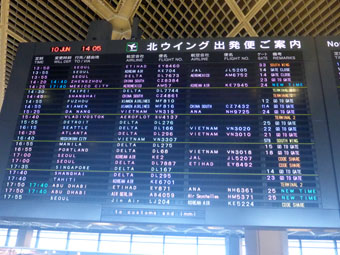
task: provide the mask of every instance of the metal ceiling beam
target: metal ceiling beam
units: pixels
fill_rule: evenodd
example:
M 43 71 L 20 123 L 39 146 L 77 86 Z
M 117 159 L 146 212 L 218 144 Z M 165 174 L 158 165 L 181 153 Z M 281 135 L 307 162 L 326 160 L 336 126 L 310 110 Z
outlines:
M 66 9 L 74 14 L 68 18 L 72 19 L 72 23 L 76 24 L 80 27 L 85 31 L 87 32 L 87 27 L 88 26 L 84 25 L 89 23 L 85 14 L 80 12 L 76 9 L 71 6 L 73 5 L 67 4 L 67 1 L 63 1 L 57 0 L 59 1 L 52 0 L 47 1 L 57 8 L 62 12 L 66 11 L 64 10 Z M 75 17 L 77 17 L 82 20 L 82 22 L 78 22 L 80 21 Z M 78 29 L 74 30 L 77 31 Z M 64 18 L 63 20 L 65 20 Z
M 59 4 L 54 1 L 50 0 L 51 1 L 39 1 L 40 6 L 41 5 L 54 15 L 55 17 L 51 18 L 52 22 L 56 22 L 60 23 L 60 22 L 56 20 L 60 19 L 61 20 L 73 30 L 71 33 L 74 34 L 73 31 L 77 32 L 79 29 L 86 31 L 87 27 L 74 17 L 74 15 L 69 15 L 65 18 L 60 17 L 60 13 L 64 13 L 65 12 L 65 8 L 64 8 Z M 78 39 L 76 36 L 77 40 L 80 40 L 78 36 Z M 45 13 L 48 15 L 46 12 Z
M 83 0 L 81 1 L 85 4 L 100 17 L 103 19 L 108 20 L 112 18 L 112 17 L 116 12 L 114 8 L 108 3 L 104 0 Z
M 9 12 L 9 8 L 10 0 L 2 0 L 1 3 L 1 8 L 0 13 L 1 11 L 0 28 L 0 109 L 1 109 L 4 97 L 5 89 L 6 71 L 7 41 L 8 22 Z
M 131 31 L 132 19 L 136 12 L 138 7 L 139 7 L 141 0 L 121 0 L 117 8 L 117 14 L 113 16 L 111 20 L 107 20 L 112 24 L 114 29 L 113 30 L 112 39 L 132 38 L 131 37 Z
M 25 26 L 25 24 L 17 22 L 15 25 L 11 23 L 8 24 L 8 29 L 9 29 L 13 31 L 20 31 L 21 33 L 25 33 L 25 38 L 27 38 L 27 40 L 32 42 L 37 41 L 46 41 L 45 37 L 42 37 L 41 34 L 37 33 L 35 33 L 33 29 L 29 27 Z
M 239 21 L 240 24 L 241 22 L 242 28 L 238 27 L 239 32 L 244 28 L 250 36 L 258 36 L 258 35 L 254 29 L 250 24 L 249 22 L 249 18 L 247 19 L 238 5 L 235 1 L 236 0 L 226 0 L 226 2 L 231 10 L 232 10 L 234 14 Z M 235 30 L 231 31 L 230 35 L 234 36 Z
M 278 28 L 274 30 L 276 36 L 277 35 L 283 30 L 284 34 L 283 35 L 287 36 L 287 34 L 285 30 L 286 25 L 290 23 L 291 23 L 291 15 L 288 15 L 292 12 L 298 7 L 295 6 L 299 3 L 296 1 L 285 1 L 278 7 L 280 8 L 275 9 L 276 13 L 281 13 L 279 12 L 285 13 L 289 17 L 285 23 L 280 19 L 275 20 L 277 21 L 272 21 L 273 17 L 266 16 L 270 14 L 267 14 L 273 10 L 269 8 L 268 8 L 265 13 L 263 13 L 260 20 L 266 17 L 268 17 L 262 24 L 261 22 L 261 27 L 263 28 L 269 25 L 269 29 L 276 28 L 274 27 L 279 26 Z M 268 34 L 268 30 L 264 32 Z
M 235 26 L 233 30 L 229 33 L 229 36 L 236 36 L 243 29 L 245 29 L 250 36 L 255 36 L 257 38 L 258 34 L 250 23 L 250 21 L 257 13 L 268 1 L 269 0 L 259 0 L 247 14 L 248 15 L 244 15 L 242 11 L 234 0 L 226 0 L 226 2 L 237 18 L 239 20 L 239 24 Z
M 326 21 L 325 20 L 329 18 L 326 16 L 330 16 L 336 13 L 339 14 L 337 8 L 330 8 L 328 7 L 330 6 L 326 5 L 322 8 L 321 9 L 319 8 L 320 4 L 319 5 L 315 5 L 315 7 L 311 12 L 315 9 L 318 8 L 318 12 L 320 15 L 319 19 L 314 22 L 312 21 L 314 20 L 309 19 L 309 23 L 297 30 L 297 34 L 300 34 L 302 29 L 306 29 L 304 33 L 301 35 L 305 36 L 308 36 L 311 32 L 314 29 Z M 301 20 L 303 23 L 303 19 L 310 17 L 311 16 L 306 13 L 305 12 L 302 18 L 301 16 Z M 308 29 L 305 28 L 308 27 L 309 24 L 312 24 L 312 26 Z
M 171 22 L 168 22 L 167 26 L 170 27 L 171 27 L 172 31 L 176 32 L 177 34 L 181 34 Z M 178 7 L 177 11 L 180 12 L 184 20 L 186 20 L 186 22 L 190 24 L 191 22 L 182 11 Z M 163 1 L 159 1 L 159 4 L 162 5 L 163 8 L 168 11 L 172 4 L 173 7 L 173 5 L 171 2 L 170 5 L 168 5 L 164 4 Z M 157 8 L 154 10 L 165 20 L 167 20 L 165 16 L 165 13 L 163 13 Z M 189 34 L 190 34 L 183 25 L 179 22 L 180 27 L 181 25 L 182 31 L 182 32 L 185 31 Z M 145 8 L 144 11 L 148 13 L 151 16 L 149 17 L 153 17 L 153 16 L 147 8 Z M 165 32 L 166 30 L 166 29 L 158 20 L 158 23 Z M 150 21 L 146 21 L 147 24 L 150 25 Z M 190 8 L 189 9 L 190 11 Z
M 39 5 L 33 5 L 33 3 L 30 4 L 34 7 L 34 9 L 26 2 L 17 2 L 24 8 L 18 8 L 19 12 L 21 9 L 21 11 L 25 10 L 25 11 L 24 15 L 28 18 L 30 17 L 29 13 L 31 13 L 35 19 L 37 23 L 39 23 L 43 24 L 43 28 L 51 34 L 57 40 L 62 41 L 67 40 L 72 41 L 72 38 L 67 35 L 68 34 L 63 35 L 64 31 L 68 31 L 69 30 L 65 25 L 61 24 L 54 24 L 41 14 L 45 12 L 44 11 Z M 62 30 L 58 27 L 62 27 L 63 31 Z M 59 37 L 62 36 L 63 38 Z M 36 19 L 38 18 L 39 20 Z
M 131 21 L 141 1 L 142 0 L 121 0 L 115 10 L 107 1 L 103 0 L 82 0 L 86 5 L 94 11 L 97 15 L 111 23 L 113 27 L 112 38 L 114 40 L 126 38 L 131 38 Z
M 304 13 L 306 9 L 310 9 L 312 8 L 308 6 L 310 5 L 305 5 L 303 9 L 299 9 L 297 8 L 298 4 L 299 3 L 297 3 L 295 8 L 291 11 L 292 13 L 287 12 L 287 15 L 289 15 L 289 20 L 288 20 L 283 24 L 283 27 L 285 27 L 289 24 L 293 22 L 294 22 L 294 26 L 292 26 L 288 29 L 284 29 L 288 36 L 292 31 L 295 35 L 299 35 L 300 34 L 296 32 L 298 31 L 295 31 L 299 24 L 303 24 L 303 13 Z M 319 2 L 322 3 L 322 1 Z M 296 20 L 296 22 L 293 21 Z
M 16 33 L 10 29 L 8 29 L 8 31 L 7 31 L 9 36 L 10 36 L 16 40 L 21 43 L 27 42 L 27 40 L 26 40 Z
M 256 4 L 249 11 L 245 17 L 246 20 L 250 21 L 263 7 L 267 2 L 268 4 L 268 0 L 258 0 Z
M 86 8 L 86 9 L 82 6 L 81 2 L 76 1 L 78 0 L 74 1 L 74 0 L 72 2 L 79 10 L 87 15 L 90 19 L 91 20 L 95 20 L 95 16 L 91 13 L 90 14 L 89 8 Z
M 239 22 L 232 30 L 228 35 L 228 37 L 234 37 L 241 32 L 241 31 L 244 27 L 242 22 Z
M 46 37 L 48 41 L 54 41 L 55 39 L 49 34 L 43 31 L 40 26 L 36 26 L 38 25 L 34 22 L 34 17 L 28 13 L 25 13 L 22 9 L 18 8 L 16 12 L 12 9 L 10 9 L 10 12 L 9 12 L 11 16 L 16 16 L 20 19 L 18 20 L 24 20 L 24 22 L 32 22 L 30 26 L 31 30 L 38 35 L 44 35 L 45 39 Z M 24 32 L 27 29 L 23 29 Z M 58 37 L 56 38 L 60 40 Z M 18 14 L 20 13 L 21 15 Z
M 340 12 L 338 12 L 336 16 L 335 15 L 334 20 L 330 20 L 326 25 L 325 29 L 327 29 L 324 32 L 324 35 L 328 35 L 331 34 L 336 35 L 340 35 L 340 31 L 338 22 L 333 22 L 335 21 L 340 19 Z M 332 33 L 332 31 L 333 31 L 336 30 L 335 33 Z M 319 32 L 320 34 L 320 31 L 317 32 Z M 333 26 L 332 24 L 333 23 Z M 323 32 L 322 30 L 321 33 L 322 31 Z
M 150 20 L 149 20 L 143 16 L 140 16 L 141 20 L 143 20 L 149 27 L 150 25 Z M 157 33 L 158 37 L 158 38 L 162 38 L 162 36 L 160 32 L 156 29 L 155 28 L 153 32 L 156 33 Z M 152 16 L 152 15 L 149 10 L 144 10 L 151 18 Z M 148 30 L 144 27 L 145 31 L 144 29 L 144 32 Z M 176 31 L 177 33 L 177 30 L 173 30 Z

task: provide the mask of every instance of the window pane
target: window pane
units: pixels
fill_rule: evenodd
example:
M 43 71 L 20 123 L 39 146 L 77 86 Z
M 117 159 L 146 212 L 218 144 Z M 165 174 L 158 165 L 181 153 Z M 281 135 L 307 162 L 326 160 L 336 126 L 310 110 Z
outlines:
M 99 234 L 97 233 L 91 233 L 75 232 L 71 232 L 70 235 L 69 245 L 68 249 L 70 250 L 79 251 L 86 251 L 90 252 L 97 251 Z
M 198 248 L 198 255 L 224 255 L 226 254 L 226 250 L 225 246 L 211 245 L 199 245 Z
M 241 255 L 246 255 L 246 249 L 245 242 L 245 238 L 242 238 L 241 241 Z
M 302 247 L 308 247 L 327 248 L 334 248 L 334 244 L 333 240 L 302 240 Z
M 37 237 L 38 230 L 37 232 L 37 230 L 33 230 L 33 234 L 31 239 L 30 248 L 35 248 Z
M 288 246 L 291 247 L 300 247 L 300 243 L 299 240 L 291 239 L 289 239 L 288 242 Z
M 241 253 L 241 255 L 246 255 L 246 247 L 244 246 L 242 246 Z
M 153 254 L 157 255 L 158 254 L 162 254 L 163 250 L 163 245 L 162 243 L 158 244 L 154 243 L 153 244 L 145 243 L 132 243 L 132 245 L 131 250 L 132 254 L 149 254 L 147 255 Z
M 196 245 L 188 244 L 165 244 L 164 250 L 164 254 L 167 255 L 181 254 L 192 255 L 196 255 L 197 253 L 197 247 Z
M 289 248 L 289 255 L 301 255 L 300 250 L 300 248 Z
M 197 239 L 196 237 L 188 236 L 166 236 L 165 239 L 165 243 L 180 244 L 180 243 L 187 244 L 195 244 L 197 243 Z
M 71 232 L 70 235 L 70 240 L 84 240 L 97 241 L 98 239 L 98 235 L 100 234 L 96 233 L 80 232 Z
M 225 255 L 226 251 L 225 242 L 225 238 L 215 237 L 198 237 L 198 255 L 212 255 L 210 254 L 219 255 Z
M 8 243 L 8 247 L 15 247 L 17 239 L 18 229 L 11 229 L 8 231 L 10 231 Z
M 42 249 L 57 250 L 64 250 L 66 249 L 67 237 L 67 232 L 63 231 L 41 231 L 39 235 L 39 238 L 37 248 Z
M 303 251 L 303 255 L 335 255 L 335 249 L 323 248 L 303 248 L 302 251 Z
M 101 240 L 107 241 L 124 242 L 130 242 L 131 236 L 130 234 L 101 234 Z
M 130 243 L 126 243 L 109 241 L 101 241 L 99 251 L 102 252 L 116 253 L 123 254 L 129 254 L 130 252 Z
M 217 237 L 198 237 L 198 244 L 202 244 L 217 245 L 225 245 L 225 238 Z
M 67 237 L 67 232 L 65 231 L 40 231 L 39 237 L 41 238 L 54 239 L 66 239 Z
M 132 238 L 132 242 L 140 242 L 157 243 L 163 243 L 163 236 L 159 235 L 133 235 Z
M 8 229 L 2 228 L 0 230 L 0 246 L 5 246 L 7 237 Z
M 165 237 L 165 241 L 164 254 L 166 255 L 181 254 L 192 255 L 196 255 L 197 253 L 197 241 L 196 237 L 173 236 L 167 236 Z
M 100 245 L 99 250 L 101 252 L 120 253 L 124 254 L 125 253 L 130 253 L 130 241 L 131 235 L 125 234 L 102 234 L 101 237 Z
M 163 236 L 143 235 L 133 235 L 132 240 L 132 251 L 131 249 L 132 254 L 153 254 L 157 255 L 158 254 L 162 254 L 163 250 Z

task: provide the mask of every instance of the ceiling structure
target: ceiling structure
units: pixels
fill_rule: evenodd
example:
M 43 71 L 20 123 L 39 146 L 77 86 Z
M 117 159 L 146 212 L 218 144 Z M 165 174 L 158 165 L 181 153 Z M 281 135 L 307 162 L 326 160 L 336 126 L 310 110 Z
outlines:
M 134 16 L 140 17 L 139 27 L 142 32 L 142 39 L 167 38 L 193 38 L 216 37 L 255 36 L 297 36 L 340 35 L 340 0 L 297 0 L 293 1 L 281 0 L 0 0 L 0 6 L 1 10 L 0 15 L 0 107 L 19 43 L 25 42 L 48 41 L 65 41 L 84 40 L 86 36 L 91 21 L 101 19 L 108 20 L 114 27 L 111 39 L 128 39 L 131 35 L 131 24 Z

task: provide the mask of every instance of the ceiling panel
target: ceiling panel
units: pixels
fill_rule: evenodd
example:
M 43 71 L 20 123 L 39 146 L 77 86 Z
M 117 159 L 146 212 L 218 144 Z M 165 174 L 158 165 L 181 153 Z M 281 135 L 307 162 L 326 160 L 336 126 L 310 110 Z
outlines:
M 155 1 L 146 0 L 142 0 L 136 15 L 142 20 L 139 26 L 143 32 L 143 38 L 191 38 L 214 37 L 226 37 L 239 22 L 234 14 L 228 6 L 225 0 L 201 0 L 195 1 L 187 0 L 183 1 L 177 0 L 172 1 L 168 0 L 163 1 L 153 0 Z
M 121 0 L 106 0 L 108 4 L 110 4 L 114 9 L 118 9 L 117 8 Z
M 329 35 L 336 35 L 340 34 L 340 26 L 339 22 L 340 8 L 340 0 L 303 0 L 297 1 L 275 0 L 269 0 L 257 14 L 250 20 L 250 24 L 252 25 L 259 36 L 292 36 L 297 35 L 306 36 Z

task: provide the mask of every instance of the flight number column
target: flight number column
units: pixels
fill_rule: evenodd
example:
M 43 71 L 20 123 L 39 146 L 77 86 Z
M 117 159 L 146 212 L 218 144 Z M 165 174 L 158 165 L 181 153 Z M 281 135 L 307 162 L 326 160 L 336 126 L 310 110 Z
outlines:
M 168 54 L 160 54 L 159 57 L 160 62 L 157 66 L 157 75 L 155 93 L 154 115 L 152 145 L 150 183 L 149 203 L 157 205 L 178 205 L 183 203 L 183 194 L 181 190 L 183 183 L 184 160 L 183 156 L 184 152 L 184 145 L 178 142 L 183 142 L 185 123 L 185 116 L 177 114 L 184 111 L 185 91 L 183 84 L 183 66 L 179 63 L 160 63 L 168 58 Z M 159 216 L 180 216 L 173 210 L 162 210 Z

